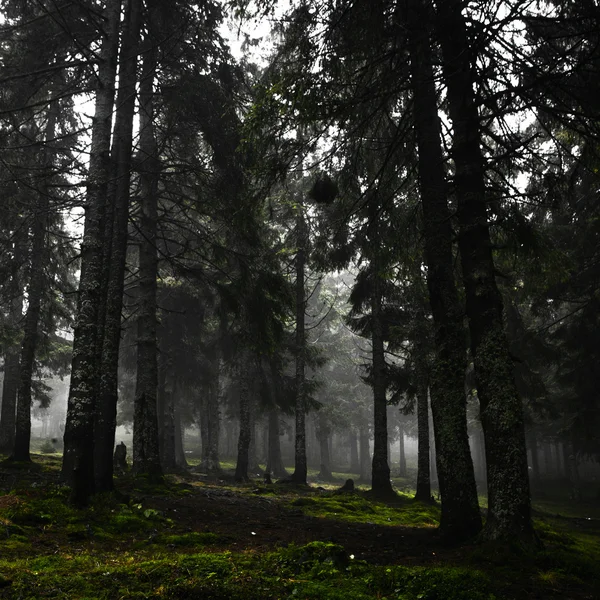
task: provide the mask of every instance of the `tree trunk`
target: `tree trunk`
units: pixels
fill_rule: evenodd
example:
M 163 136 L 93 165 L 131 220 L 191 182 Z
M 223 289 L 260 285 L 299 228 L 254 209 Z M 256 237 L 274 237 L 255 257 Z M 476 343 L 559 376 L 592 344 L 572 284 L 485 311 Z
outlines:
M 419 378 L 417 392 L 418 445 L 418 455 L 417 459 L 418 465 L 416 490 L 415 499 L 425 502 L 429 502 L 431 498 L 430 463 L 429 419 L 429 409 L 427 381 Z
M 331 462 L 329 450 L 329 438 L 331 431 L 326 418 L 322 412 L 319 412 L 316 433 L 317 439 L 319 443 L 320 457 L 320 471 L 318 475 L 318 479 L 325 481 L 333 481 L 333 476 L 331 470 Z
M 269 431 L 268 438 L 268 462 L 266 471 L 276 478 L 285 478 L 289 476 L 284 466 L 281 455 L 280 436 L 279 411 L 275 408 L 272 408 L 269 412 L 268 419 L 268 427 Z
M 119 40 L 118 32 L 120 19 L 121 0 L 111 0 L 106 6 L 107 33 L 102 46 L 98 71 L 98 89 L 96 93 L 95 114 L 93 121 L 85 212 L 84 236 L 81 248 L 81 271 L 79 285 L 78 308 L 74 329 L 71 377 L 64 437 L 62 476 L 72 487 L 72 497 L 76 503 L 85 504 L 94 489 L 94 421 L 100 369 L 100 350 L 98 342 L 99 307 L 105 292 L 102 285 L 103 275 L 103 245 L 104 229 L 103 222 L 108 184 L 111 175 L 110 144 L 114 103 L 114 91 Z M 105 460 L 112 466 L 112 446 Z
M 111 458 L 115 442 L 116 408 L 118 397 L 118 362 L 121 333 L 121 316 L 123 304 L 123 285 L 127 245 L 129 207 L 133 120 L 135 101 L 138 41 L 141 22 L 141 0 L 129 0 L 126 9 L 121 45 L 119 76 L 119 89 L 117 95 L 113 153 L 116 163 L 115 197 L 113 206 L 111 255 L 106 257 L 104 269 L 108 274 L 102 342 L 102 359 L 100 385 L 96 414 L 94 435 L 96 447 L 94 457 L 95 482 L 97 491 L 110 491 L 113 487 L 113 470 Z
M 419 175 L 425 230 L 425 256 L 428 269 L 427 282 L 435 329 L 436 358 L 430 377 L 430 391 L 437 461 L 437 469 L 442 506 L 440 529 L 443 535 L 452 540 L 466 539 L 478 533 L 482 527 L 467 429 L 464 383 L 466 367 L 466 343 L 463 322 L 463 311 L 459 301 L 453 271 L 452 234 L 440 134 L 440 128 L 427 15 L 422 0 L 411 0 L 408 11 L 414 113 L 419 154 Z
M 237 451 L 237 459 L 235 475 L 236 482 L 247 482 L 249 479 L 248 475 L 249 459 L 249 449 L 251 436 L 250 391 L 250 350 L 243 350 L 240 358 L 239 375 L 239 415 L 240 427 Z
M 24 320 L 23 337 L 20 357 L 14 444 L 11 460 L 20 461 L 30 461 L 32 381 L 38 337 L 38 326 L 41 314 L 42 300 L 47 286 L 46 271 L 48 260 L 48 246 L 47 241 L 50 205 L 49 200 L 49 185 L 52 175 L 47 173 L 40 184 L 31 231 L 31 250 L 29 262 L 29 283 L 27 289 L 27 309 Z M 40 163 L 43 169 L 51 172 L 53 168 L 53 151 L 47 146 L 56 138 L 56 128 L 59 115 L 59 107 L 57 101 L 48 106 L 47 122 L 44 134 L 46 146 L 41 152 Z
M 291 479 L 296 483 L 307 484 L 306 428 L 305 375 L 305 312 L 306 308 L 305 287 L 305 266 L 306 258 L 305 251 L 306 239 L 308 234 L 303 213 L 303 208 L 300 202 L 297 215 L 296 226 L 297 243 L 298 247 L 296 257 L 296 281 L 295 285 L 296 293 L 295 375 L 296 391 L 295 416 L 295 469 Z
M 503 324 L 503 302 L 495 280 L 495 272 L 487 213 L 483 155 L 480 146 L 479 117 L 473 91 L 472 52 L 469 46 L 465 21 L 461 13 L 463 3 L 459 0 L 447 0 L 437 5 L 438 31 L 443 57 L 443 69 L 448 91 L 448 108 L 453 127 L 453 156 L 455 167 L 455 185 L 458 208 L 459 245 L 470 333 L 471 351 L 474 358 L 475 374 L 485 439 L 488 476 L 488 513 L 483 536 L 491 540 L 520 540 L 527 545 L 536 541 L 531 519 L 530 493 L 522 405 L 514 380 L 514 367 Z
M 4 376 L 2 392 L 2 404 L 0 418 L 0 453 L 10 454 L 14 447 L 16 416 L 17 394 L 20 379 L 19 372 L 19 350 L 17 345 L 9 345 L 4 354 Z M 18 268 L 15 268 L 10 281 L 6 286 L 11 298 L 10 311 L 7 326 L 11 335 L 16 337 L 17 332 L 21 325 L 23 306 L 23 290 L 19 279 Z M 24 247 L 23 240 L 20 239 L 16 241 L 14 250 L 15 254 L 14 258 L 15 264 L 19 265 L 23 261 Z
M 157 409 L 158 366 L 157 359 L 157 291 L 158 261 L 156 245 L 157 238 L 159 161 L 154 129 L 154 96 L 153 87 L 157 65 L 157 47 L 153 36 L 152 11 L 150 7 L 148 31 L 140 85 L 140 144 L 139 148 L 140 168 L 140 188 L 139 251 L 138 312 L 137 327 L 138 331 L 137 348 L 136 388 L 134 406 L 133 449 L 133 472 L 137 475 L 143 474 L 160 481 L 163 477 L 160 460 Z M 170 416 L 174 428 L 175 397 L 172 397 Z M 173 445 L 173 459 L 175 454 Z
M 388 447 L 387 414 L 387 389 L 385 355 L 382 319 L 381 313 L 382 307 L 381 287 L 379 279 L 380 274 L 375 271 L 371 301 L 372 356 L 372 374 L 373 382 L 374 414 L 373 429 L 374 443 L 372 465 L 372 489 L 375 494 L 393 494 L 387 453 Z

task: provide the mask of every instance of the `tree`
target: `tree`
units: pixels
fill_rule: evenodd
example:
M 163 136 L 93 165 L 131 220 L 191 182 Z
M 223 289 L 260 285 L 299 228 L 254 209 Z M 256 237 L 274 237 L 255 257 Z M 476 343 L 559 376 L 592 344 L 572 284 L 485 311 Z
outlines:
M 488 478 L 488 513 L 484 533 L 487 539 L 518 539 L 525 543 L 533 543 L 534 535 L 531 519 L 530 496 L 522 405 L 515 386 L 513 367 L 503 323 L 503 302 L 497 286 L 487 214 L 485 182 L 478 113 L 473 90 L 473 74 L 470 60 L 471 52 L 460 2 L 452 0 L 437 7 L 437 30 L 442 50 L 444 75 L 448 90 L 448 107 L 453 129 L 453 158 L 456 171 L 454 182 L 458 205 L 459 245 L 466 299 L 466 310 L 469 322 L 471 351 L 473 355 L 483 430 L 485 435 Z

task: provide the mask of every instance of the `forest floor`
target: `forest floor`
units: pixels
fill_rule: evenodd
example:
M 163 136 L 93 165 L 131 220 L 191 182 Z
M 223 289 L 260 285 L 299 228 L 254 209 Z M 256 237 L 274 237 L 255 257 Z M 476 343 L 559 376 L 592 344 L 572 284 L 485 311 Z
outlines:
M 384 502 L 361 490 L 339 493 L 334 486 L 316 482 L 307 487 L 278 484 L 266 485 L 259 479 L 243 485 L 235 485 L 226 471 L 221 478 L 210 478 L 194 472 L 168 476 L 166 485 L 154 486 L 126 475 L 118 479 L 118 493 L 98 496 L 87 509 L 77 510 L 68 505 L 68 490 L 59 484 L 60 455 L 33 455 L 33 465 L 0 464 L 0 598 L 116 599 L 120 598 L 295 599 L 362 599 L 373 598 L 403 600 L 600 599 L 600 507 L 595 503 L 576 505 L 548 498 L 535 504 L 535 525 L 544 547 L 534 550 L 475 543 L 452 548 L 438 537 L 439 505 L 415 502 L 408 491 Z

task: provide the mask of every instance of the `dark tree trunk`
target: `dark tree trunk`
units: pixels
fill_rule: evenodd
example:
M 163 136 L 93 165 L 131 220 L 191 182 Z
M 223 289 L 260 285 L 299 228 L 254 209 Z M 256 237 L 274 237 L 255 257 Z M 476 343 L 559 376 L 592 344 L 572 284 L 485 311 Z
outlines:
M 249 459 L 249 450 L 251 435 L 251 414 L 250 405 L 251 401 L 250 397 L 251 393 L 250 388 L 250 350 L 244 350 L 240 358 L 239 377 L 239 415 L 240 427 L 237 451 L 237 459 L 235 475 L 236 482 L 247 482 L 249 479 L 248 475 Z
M 443 69 L 448 91 L 448 108 L 453 127 L 453 156 L 455 168 L 455 185 L 458 208 L 459 244 L 472 352 L 485 441 L 488 476 L 488 514 L 483 535 L 487 539 L 521 540 L 525 544 L 535 543 L 536 539 L 531 520 L 530 494 L 522 404 L 517 392 L 514 377 L 514 367 L 504 328 L 502 298 L 495 281 L 495 272 L 487 213 L 483 155 L 480 146 L 479 117 L 473 91 L 472 51 L 467 38 L 466 24 L 461 12 L 463 4 L 460 0 L 447 0 L 437 5 L 438 31 L 443 57 Z
M 471 454 L 468 440 L 464 383 L 466 367 L 466 342 L 463 321 L 463 310 L 458 298 L 453 269 L 452 234 L 440 134 L 440 128 L 427 14 L 422 0 L 411 0 L 408 11 L 414 115 L 419 155 L 419 177 L 423 209 L 428 290 L 435 328 L 436 358 L 430 377 L 430 391 L 437 460 L 437 469 L 442 506 L 440 529 L 447 538 L 457 540 L 468 538 L 478 533 L 482 527 Z
M 10 345 L 4 353 L 4 376 L 2 392 L 2 404 L 0 418 L 0 453 L 10 454 L 14 447 L 16 416 L 17 394 L 19 383 L 19 347 Z M 7 328 L 14 337 L 21 325 L 23 306 L 23 292 L 19 276 L 19 269 L 15 267 L 10 281 L 6 286 L 11 298 L 10 311 L 7 321 Z M 24 247 L 23 240 L 18 239 L 14 249 L 15 254 L 14 260 L 17 266 L 23 261 Z
M 274 408 L 269 411 L 268 420 L 268 458 L 266 471 L 276 478 L 285 478 L 289 476 L 284 466 L 281 455 L 279 415 L 278 409 Z
M 156 480 L 162 480 L 162 470 L 160 460 L 157 409 L 158 368 L 157 355 L 157 290 L 158 262 L 157 251 L 158 187 L 160 164 L 154 129 L 154 96 L 153 87 L 157 65 L 157 45 L 151 34 L 154 30 L 150 8 L 149 15 L 149 24 L 140 85 L 140 184 L 141 190 L 139 228 L 139 268 L 138 295 L 136 388 L 134 406 L 133 449 L 133 472 L 137 475 L 144 474 Z M 175 426 L 175 398 L 173 394 L 169 417 L 173 425 L 173 437 Z M 173 440 L 173 460 L 175 452 Z
M 111 0 L 106 7 L 107 32 L 101 51 L 101 59 L 98 69 L 98 89 L 96 93 L 95 114 L 93 121 L 85 215 L 84 235 L 81 250 L 81 271 L 79 285 L 78 308 L 74 329 L 71 377 L 64 437 L 62 476 L 72 487 L 72 499 L 79 504 L 85 504 L 94 490 L 94 423 L 100 371 L 99 310 L 105 291 L 103 284 L 103 258 L 104 218 L 108 185 L 111 174 L 110 144 L 114 103 L 114 91 L 119 39 L 118 33 L 121 5 L 121 0 Z M 104 460 L 110 464 L 112 485 L 112 445 Z
M 303 206 L 299 204 L 296 225 L 296 230 L 298 248 L 296 258 L 296 323 L 295 374 L 296 392 L 295 415 L 295 469 L 291 479 L 296 483 L 307 484 L 306 428 L 305 376 L 305 346 L 306 342 L 305 329 L 305 312 L 306 308 L 305 287 L 305 275 L 304 271 L 306 262 L 305 247 L 308 234 L 304 217 L 302 212 Z
M 38 337 L 38 326 L 40 318 L 43 298 L 47 284 L 46 273 L 48 258 L 47 236 L 48 232 L 50 203 L 49 202 L 49 182 L 52 176 L 48 173 L 41 182 L 31 229 L 31 251 L 29 261 L 29 281 L 27 289 L 27 309 L 24 320 L 23 337 L 20 357 L 14 444 L 11 460 L 20 461 L 30 461 L 32 382 Z M 58 102 L 54 102 L 48 108 L 47 122 L 44 134 L 46 144 L 53 143 L 59 114 Z M 47 171 L 53 171 L 53 153 L 47 145 L 41 153 L 40 160 L 41 167 Z
M 430 465 L 429 415 L 427 380 L 419 377 L 417 392 L 418 445 L 418 454 L 417 459 L 418 465 L 416 490 L 415 499 L 426 502 L 430 502 L 431 496 Z
M 138 41 L 141 23 L 141 0 L 129 0 L 127 4 L 122 37 L 114 137 L 113 156 L 116 160 L 115 170 L 116 174 L 114 203 L 112 209 L 111 256 L 105 258 L 105 268 L 108 272 L 102 343 L 102 358 L 100 388 L 96 410 L 94 467 L 96 491 L 110 491 L 113 487 L 113 470 L 111 458 L 115 441 L 116 411 L 118 396 L 118 363 L 121 332 L 121 320 L 126 253 L 127 248 L 133 123 L 137 74 L 137 63 Z
M 387 401 L 387 391 L 385 353 L 383 335 L 381 286 L 378 273 L 374 273 L 373 291 L 371 301 L 372 356 L 372 369 L 374 405 L 374 414 L 373 429 L 374 443 L 372 465 L 372 491 L 378 494 L 392 494 L 393 490 L 390 478 L 390 470 L 388 460 Z
M 348 436 L 349 452 L 350 456 L 350 460 L 349 471 L 352 473 L 360 473 L 361 468 L 360 467 L 357 434 L 353 429 L 350 429 Z
M 329 425 L 325 416 L 322 412 L 319 412 L 316 430 L 317 439 L 319 443 L 320 457 L 320 471 L 318 477 L 320 480 L 327 481 L 333 481 L 333 476 L 331 470 L 331 460 L 329 450 L 329 439 L 331 432 Z

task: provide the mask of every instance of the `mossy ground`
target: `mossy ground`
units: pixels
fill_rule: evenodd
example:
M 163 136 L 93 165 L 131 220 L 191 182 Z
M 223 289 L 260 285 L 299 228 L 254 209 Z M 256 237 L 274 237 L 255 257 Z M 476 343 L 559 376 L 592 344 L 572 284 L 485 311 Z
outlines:
M 440 506 L 415 502 L 407 492 L 385 502 L 371 498 L 368 492 L 337 493 L 332 485 L 301 487 L 284 484 L 267 486 L 257 481 L 235 486 L 228 477 L 210 479 L 194 473 L 168 477 L 166 486 L 157 486 L 125 476 L 118 480 L 119 493 L 100 495 L 83 511 L 69 506 L 67 490 L 58 484 L 59 455 L 34 455 L 34 465 L 0 465 L 0 598 L 115 599 L 119 598 L 312 599 L 477 600 L 543 598 L 600 598 L 600 524 L 587 506 L 568 505 L 569 515 L 536 509 L 536 526 L 545 548 L 532 554 L 502 547 L 476 544 L 454 548 L 443 545 L 436 532 Z M 340 473 L 340 484 L 349 475 Z

